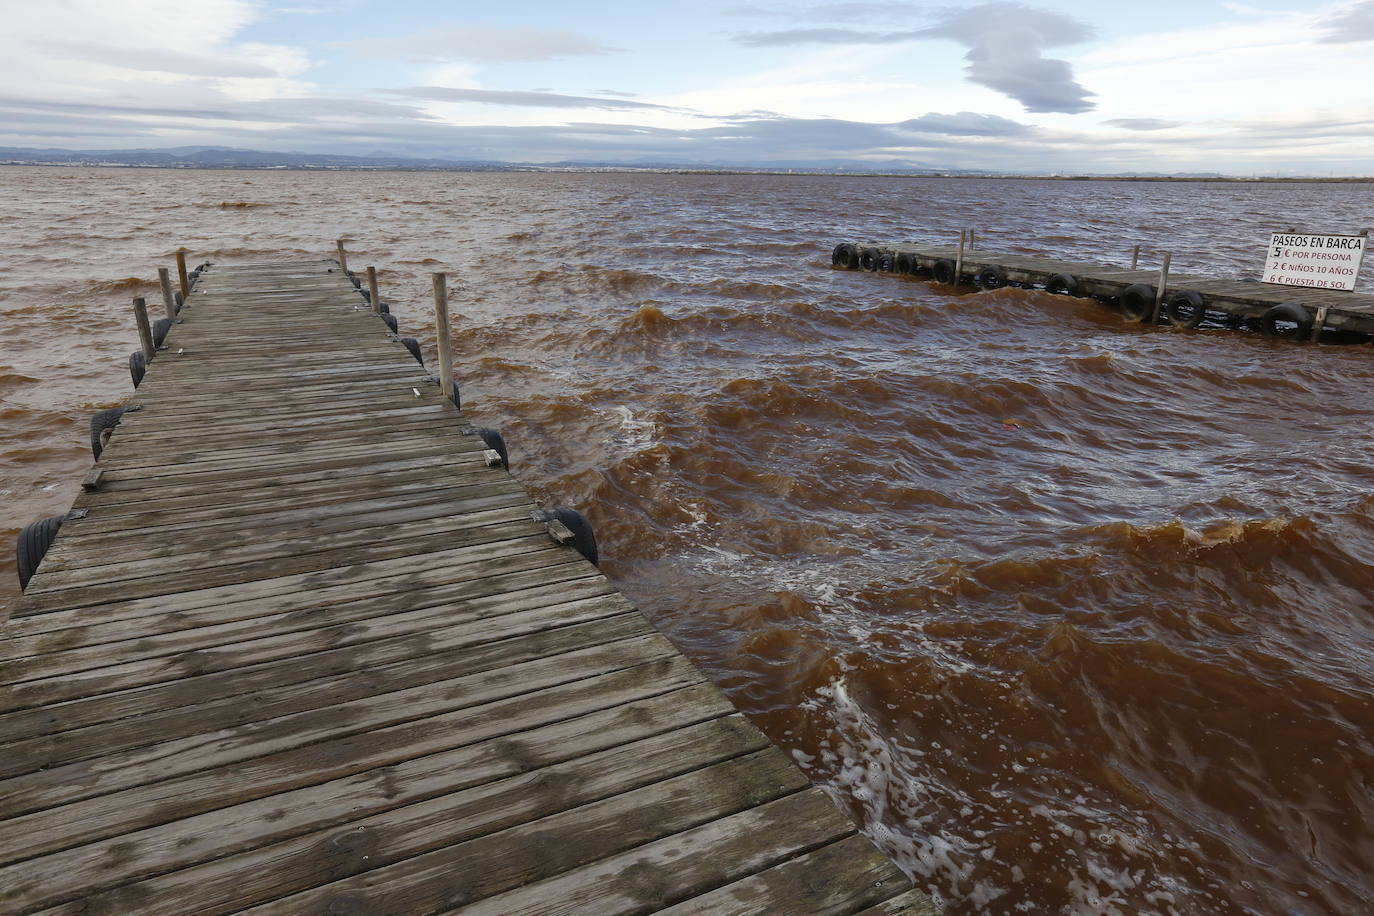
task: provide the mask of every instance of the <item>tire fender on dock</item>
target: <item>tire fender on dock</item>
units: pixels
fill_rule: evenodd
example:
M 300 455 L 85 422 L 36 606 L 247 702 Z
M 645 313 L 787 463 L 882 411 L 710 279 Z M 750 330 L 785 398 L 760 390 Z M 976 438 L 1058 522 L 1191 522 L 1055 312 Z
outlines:
M 146 373 L 146 366 L 143 351 L 139 350 L 131 353 L 128 363 L 130 373 L 133 385 L 136 388 L 140 385 Z
M 862 269 L 872 272 L 878 270 L 881 257 L 881 253 L 879 249 L 874 247 L 864 248 L 860 254 L 859 261 L 859 265 Z
M 552 510 L 552 515 L 573 534 L 573 545 L 582 556 L 595 566 L 599 560 L 599 551 L 592 527 L 586 518 L 577 510 L 560 507 Z
M 1006 287 L 1009 282 L 1005 269 L 997 265 L 989 265 L 975 275 L 975 284 L 984 290 L 990 291 Z
M 955 274 L 956 266 L 954 261 L 949 259 L 938 259 L 934 264 L 932 270 L 933 279 L 938 283 L 949 284 L 954 283 L 956 279 Z
M 1169 295 L 1165 303 L 1165 312 L 1171 324 L 1181 328 L 1195 328 L 1206 318 L 1206 309 L 1203 297 L 1195 290 L 1180 290 Z
M 500 456 L 502 468 L 509 469 L 508 450 L 503 436 L 497 429 L 482 427 L 476 429 L 476 432 L 488 449 L 495 451 Z
M 857 253 L 855 247 L 852 243 L 840 243 L 833 248 L 832 255 L 832 266 L 851 269 L 856 265 L 852 262 L 857 258 Z
M 1138 283 L 1129 285 L 1120 293 L 1119 300 L 1121 310 L 1130 321 L 1139 322 L 1149 319 L 1153 311 L 1156 294 L 1155 287 L 1148 284 Z
M 400 343 L 406 348 L 423 368 L 424 362 L 420 347 L 416 338 L 410 337 L 400 338 Z
M 1058 273 L 1049 277 L 1045 285 L 1045 291 L 1052 294 L 1060 295 L 1077 296 L 1079 285 L 1077 279 L 1073 275 L 1065 273 Z
M 90 441 L 93 458 L 99 459 L 114 430 L 127 408 L 119 407 L 99 411 L 93 414 L 90 421 Z
M 1311 333 L 1313 325 L 1313 316 L 1301 305 L 1294 302 L 1285 302 L 1274 306 L 1265 312 L 1261 320 L 1261 328 L 1265 336 L 1301 340 L 1306 339 Z M 1294 328 L 1290 330 L 1278 327 L 1280 321 L 1294 323 Z
M 398 332 L 398 323 L 396 318 L 388 312 L 378 313 L 378 314 L 393 334 Z
M 26 589 L 32 576 L 56 537 L 60 527 L 67 517 L 66 515 L 57 515 L 32 523 L 23 528 L 17 538 L 16 547 L 17 568 L 21 591 Z

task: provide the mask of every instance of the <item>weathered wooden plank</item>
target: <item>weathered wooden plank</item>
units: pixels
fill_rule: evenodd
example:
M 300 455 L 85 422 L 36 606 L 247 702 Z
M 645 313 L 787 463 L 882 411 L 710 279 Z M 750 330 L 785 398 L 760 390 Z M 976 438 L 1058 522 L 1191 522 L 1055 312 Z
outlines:
M 850 836 L 705 894 L 659 911 L 664 916 L 755 916 L 760 913 L 790 913 L 824 916 L 831 914 L 849 914 L 910 890 L 909 880 L 863 836 Z
M 307 736 L 314 740 L 340 738 L 416 719 L 629 668 L 672 655 L 670 646 L 641 622 L 637 628 L 629 619 L 607 620 L 604 624 L 558 634 L 567 641 L 544 641 L 539 644 L 554 655 L 518 661 L 529 645 L 507 645 L 510 641 L 468 639 L 454 654 L 484 660 L 485 668 L 474 672 L 432 663 L 428 668 L 438 677 L 402 688 L 373 681 L 373 689 L 348 702 L 311 706 L 300 701 L 320 696 L 312 682 L 292 691 L 292 705 L 305 708 L 268 719 L 256 719 L 217 730 L 202 728 L 181 738 L 168 738 L 105 755 L 95 760 L 38 771 L 30 771 L 0 783 L 0 811 L 7 817 L 107 794 L 175 776 L 184 775 L 303 745 Z M 614 636 L 607 641 L 585 645 L 589 640 Z M 301 738 L 290 734 L 288 728 L 301 728 Z M 195 715 L 200 709 L 189 709 L 183 715 Z
M 856 916 L 940 916 L 942 911 L 926 893 L 916 890 L 911 890 L 905 893 L 860 911 Z
M 477 896 L 466 888 L 476 884 L 478 894 L 490 884 L 486 874 L 463 871 L 433 877 L 443 893 L 432 898 L 449 912 L 462 912 L 471 916 L 525 916 L 581 912 L 611 914 L 650 912 L 702 893 L 855 833 L 820 789 L 811 788 L 669 835 L 648 825 L 630 835 L 636 840 L 656 832 L 661 838 L 627 850 L 603 856 L 583 867 L 545 878 L 568 860 L 590 859 L 578 849 L 550 849 L 547 858 L 534 860 L 527 850 L 518 848 L 488 852 L 497 864 L 520 869 L 523 886 L 464 905 Z M 393 900 L 402 888 L 391 882 L 379 888 L 354 888 L 346 899 Z M 309 896 L 310 905 L 295 912 L 326 913 L 319 902 L 329 892 L 323 889 Z M 660 808 L 653 809 L 658 821 L 676 827 L 682 822 Z M 633 809 L 620 812 L 622 819 L 639 829 L 638 816 Z M 249 912 L 286 913 L 283 905 L 271 905 Z M 624 846 L 610 837 L 602 849 Z M 689 808 L 686 798 L 674 800 L 680 807 Z M 289 897 L 280 904 L 296 902 Z
M 828 835 L 836 827 L 819 804 L 830 805 L 780 753 L 764 751 L 756 758 L 733 760 L 528 823 L 522 824 L 248 910 L 252 914 L 286 913 L 316 914 L 350 904 L 356 912 L 433 913 L 470 905 L 473 912 L 509 913 L 540 912 L 621 912 L 616 897 L 634 895 L 642 913 L 661 902 L 661 891 L 651 885 L 704 879 L 701 859 L 674 862 L 673 880 L 652 881 L 651 849 L 677 842 L 687 846 L 733 827 L 744 827 L 751 835 L 774 831 L 791 834 L 801 842 Z M 602 862 L 624 862 L 634 879 L 599 869 Z M 807 815 L 821 815 L 822 824 L 807 823 Z M 600 886 L 583 890 L 579 877 Z M 698 865 L 697 876 L 684 871 Z M 541 878 L 554 887 L 540 888 Z
M 516 823 L 537 818 L 766 748 L 767 739 L 703 685 L 396 765 L 381 777 L 374 771 L 240 805 L 231 811 L 202 815 L 36 861 L 26 873 L 30 886 L 51 896 L 16 898 L 23 905 L 44 906 L 66 896 L 81 896 L 77 905 L 63 912 L 118 913 L 175 909 L 179 901 L 194 897 L 199 914 L 227 913 L 398 861 Z M 101 866 L 115 842 L 133 847 L 114 869 Z M 97 895 L 98 891 L 144 875 L 153 877 Z M 63 875 L 63 881 L 43 882 L 44 873 Z
M 0 840 L 0 863 L 9 863 L 329 780 L 618 705 L 699 683 L 702 677 L 681 657 L 671 654 L 637 665 L 481 704 L 448 698 L 432 689 L 421 695 L 424 704 L 417 708 L 413 691 L 373 698 L 369 709 L 374 717 L 385 718 L 387 698 L 400 703 L 388 714 L 400 724 L 334 737 L 329 711 L 286 718 L 278 724 L 277 743 L 265 746 L 273 752 L 260 756 L 266 724 L 249 725 L 260 741 L 241 738 L 242 743 L 225 748 L 201 747 L 196 760 L 211 768 L 8 819 Z M 311 741 L 294 739 L 284 730 L 305 723 Z M 496 672 L 510 677 L 513 667 Z
M 426 622 L 426 618 L 402 613 L 378 619 L 323 626 L 227 644 L 206 646 L 189 651 L 134 659 L 94 668 L 80 667 L 87 659 L 77 658 L 74 669 L 63 669 L 64 653 L 55 653 L 4 665 L 27 680 L 14 682 L 0 693 L 0 710 L 8 711 L 156 683 L 273 660 L 406 633 Z M 631 608 L 618 593 L 575 599 L 552 605 L 540 601 L 546 597 L 536 588 L 494 599 L 520 608 L 521 602 L 531 602 L 523 615 L 476 623 L 472 640 L 505 637 L 628 612 Z M 467 607 L 475 609 L 483 602 L 475 598 Z M 429 616 L 442 616 L 441 608 Z

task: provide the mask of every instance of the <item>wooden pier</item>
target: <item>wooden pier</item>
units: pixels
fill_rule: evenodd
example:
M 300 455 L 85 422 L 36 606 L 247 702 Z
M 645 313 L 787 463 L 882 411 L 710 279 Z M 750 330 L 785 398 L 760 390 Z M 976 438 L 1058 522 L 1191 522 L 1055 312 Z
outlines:
M 1191 328 L 1208 319 L 1235 327 L 1248 323 L 1270 335 L 1315 339 L 1324 331 L 1351 335 L 1374 335 L 1374 294 L 1288 286 L 1241 280 L 1227 280 L 1168 272 L 1167 268 L 1137 269 L 997 253 L 953 246 L 945 247 L 911 243 L 889 244 L 842 243 L 834 247 L 831 263 L 837 267 L 933 278 L 943 283 L 973 283 L 982 287 L 1021 286 L 1121 303 L 1129 318 L 1139 321 L 1165 321 Z
M 787 914 L 935 912 L 896 867 L 576 550 L 549 537 L 568 532 L 546 521 L 437 382 L 415 361 L 334 261 L 213 266 L 201 274 L 104 449 L 0 639 L 0 912 L 63 914 L 207 913 L 512 914 L 561 913 Z

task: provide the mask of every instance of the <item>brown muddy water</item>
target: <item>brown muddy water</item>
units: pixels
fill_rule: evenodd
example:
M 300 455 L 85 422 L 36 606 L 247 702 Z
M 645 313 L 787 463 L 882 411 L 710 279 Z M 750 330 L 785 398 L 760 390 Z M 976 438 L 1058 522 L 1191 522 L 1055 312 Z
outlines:
M 1176 270 L 1256 277 L 1270 230 L 1354 231 L 1374 221 L 1370 186 L 1110 183 L 735 176 L 206 172 L 0 168 L 0 422 L 0 606 L 17 598 L 12 541 L 22 524 L 67 510 L 89 465 L 87 417 L 130 393 L 125 360 L 136 344 L 129 306 L 182 243 L 196 262 L 327 256 L 343 234 L 358 265 L 375 264 L 404 331 L 419 334 L 430 360 L 429 271 L 452 271 L 458 369 L 469 416 L 506 433 L 515 475 L 538 495 L 585 508 L 602 540 L 603 570 L 866 827 L 866 831 L 954 913 L 1354 913 L 1374 911 L 1374 400 L 1374 354 L 1368 346 L 1300 346 L 1243 332 L 1146 329 L 1095 303 L 1018 290 L 961 294 L 922 281 L 830 269 L 829 248 L 840 239 L 946 241 L 973 224 L 987 249 L 1121 263 L 1134 243 L 1173 251 Z M 310 340 L 282 325 L 282 347 L 310 347 Z

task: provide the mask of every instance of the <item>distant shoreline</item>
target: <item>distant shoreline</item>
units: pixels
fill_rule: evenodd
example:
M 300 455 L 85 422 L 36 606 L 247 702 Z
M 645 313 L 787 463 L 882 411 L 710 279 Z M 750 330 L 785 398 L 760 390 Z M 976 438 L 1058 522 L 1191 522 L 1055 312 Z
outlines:
M 55 162 L 0 160 L 0 167 L 96 168 L 130 170 L 282 172 L 372 172 L 404 173 L 411 172 L 578 174 L 635 174 L 736 175 L 795 177 L 933 179 L 961 179 L 984 180 L 1190 183 L 1285 184 L 1374 184 L 1374 176 L 1287 177 L 1118 175 L 1051 175 L 996 173 L 967 173 L 864 171 L 833 171 L 827 170 L 672 167 L 596 166 L 545 166 L 512 164 L 508 166 L 454 166 L 281 165 L 219 164 L 212 165 L 99 162 Z

